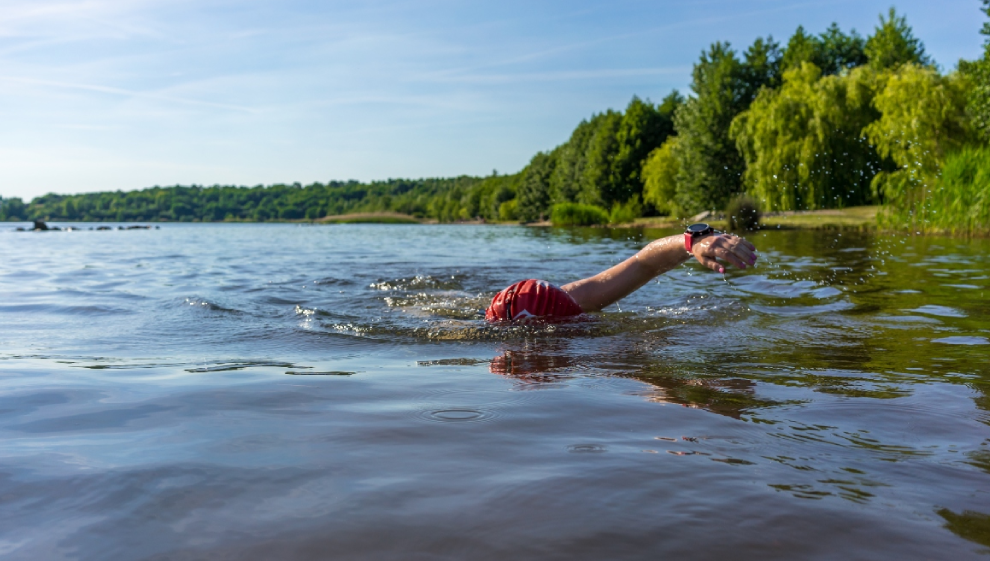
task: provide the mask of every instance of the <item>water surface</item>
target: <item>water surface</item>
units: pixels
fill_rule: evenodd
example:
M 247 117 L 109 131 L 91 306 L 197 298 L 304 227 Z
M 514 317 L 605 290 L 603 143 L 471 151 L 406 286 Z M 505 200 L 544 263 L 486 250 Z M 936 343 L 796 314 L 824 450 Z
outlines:
M 151 231 L 0 232 L 0 556 L 11 559 L 598 559 L 689 558 L 778 559 L 983 558 L 990 547 L 990 247 L 986 240 L 893 237 L 831 232 L 761 232 L 751 236 L 762 254 L 757 268 L 719 275 L 690 264 L 673 271 L 586 323 L 552 326 L 492 327 L 479 313 L 498 289 L 531 276 L 563 285 L 621 261 L 663 231 L 462 226 L 168 224 Z

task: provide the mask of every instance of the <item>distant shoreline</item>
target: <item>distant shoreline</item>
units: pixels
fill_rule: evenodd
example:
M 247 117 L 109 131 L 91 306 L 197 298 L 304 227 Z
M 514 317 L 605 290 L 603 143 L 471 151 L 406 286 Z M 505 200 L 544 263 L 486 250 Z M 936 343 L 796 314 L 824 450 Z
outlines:
M 475 225 L 541 227 L 554 227 L 548 220 L 522 224 L 517 221 L 495 221 L 480 219 L 449 222 L 439 222 L 434 219 L 424 219 L 411 215 L 393 212 L 367 212 L 336 215 L 313 219 L 278 220 L 261 222 L 241 220 L 231 220 L 204 222 L 194 221 L 89 221 L 53 220 L 52 225 L 65 223 L 108 224 L 281 224 L 316 225 L 348 224 Z M 905 233 L 901 230 L 889 230 L 878 226 L 877 215 L 882 208 L 878 206 L 861 206 L 842 209 L 828 209 L 812 211 L 788 211 L 767 213 L 761 219 L 760 230 L 824 230 Z M 594 228 L 633 229 L 679 229 L 692 219 L 681 219 L 661 216 L 637 218 L 631 223 L 589 226 Z M 728 221 L 723 215 L 716 215 L 700 219 L 719 229 L 728 230 Z M 967 234 L 928 230 L 924 235 L 940 237 L 945 236 L 973 237 L 973 233 Z M 9 221 L 10 225 L 25 221 Z

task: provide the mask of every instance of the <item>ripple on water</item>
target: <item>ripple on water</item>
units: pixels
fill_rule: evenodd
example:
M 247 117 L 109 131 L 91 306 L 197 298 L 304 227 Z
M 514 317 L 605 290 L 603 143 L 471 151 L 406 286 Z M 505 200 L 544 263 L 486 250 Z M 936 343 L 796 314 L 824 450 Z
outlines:
M 750 309 L 760 312 L 773 315 L 790 316 L 800 316 L 824 314 L 824 313 L 845 311 L 855 307 L 854 303 L 844 300 L 838 301 L 826 304 L 813 306 L 771 306 L 751 304 Z
M 984 337 L 972 336 L 952 336 L 933 340 L 931 341 L 934 343 L 938 343 L 954 345 L 986 345 L 990 344 L 990 340 Z
M 597 454 L 607 452 L 607 448 L 605 445 L 593 443 L 582 443 L 580 444 L 574 444 L 567 447 L 568 451 L 572 453 L 591 454 Z
M 471 423 L 488 421 L 494 419 L 497 415 L 495 411 L 489 410 L 469 408 L 451 408 L 447 409 L 441 409 L 422 411 L 420 416 L 425 419 L 431 421 L 445 423 Z
M 963 318 L 967 317 L 965 313 L 957 309 L 945 306 L 937 305 L 924 305 L 917 308 L 906 311 L 914 312 L 943 317 Z

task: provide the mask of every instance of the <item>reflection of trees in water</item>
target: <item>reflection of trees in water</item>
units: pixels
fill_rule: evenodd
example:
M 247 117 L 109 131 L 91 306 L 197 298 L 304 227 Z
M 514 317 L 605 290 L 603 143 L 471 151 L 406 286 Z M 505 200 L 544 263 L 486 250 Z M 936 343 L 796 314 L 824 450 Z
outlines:
M 990 547 L 990 515 L 972 511 L 968 511 L 958 514 L 948 509 L 942 509 L 936 512 L 946 520 L 945 527 L 960 537 L 988 547 Z
M 489 366 L 490 372 L 531 384 L 549 384 L 562 382 L 583 376 L 611 376 L 637 380 L 650 385 L 653 390 L 648 398 L 654 402 L 676 404 L 705 410 L 737 419 L 754 409 L 775 406 L 776 402 L 755 397 L 756 382 L 741 378 L 701 377 L 684 374 L 655 374 L 656 358 L 644 351 L 625 349 L 622 358 L 624 365 L 614 365 L 617 356 L 597 354 L 578 355 L 568 352 L 566 343 L 558 342 L 534 347 L 522 345 L 507 349 L 492 359 Z

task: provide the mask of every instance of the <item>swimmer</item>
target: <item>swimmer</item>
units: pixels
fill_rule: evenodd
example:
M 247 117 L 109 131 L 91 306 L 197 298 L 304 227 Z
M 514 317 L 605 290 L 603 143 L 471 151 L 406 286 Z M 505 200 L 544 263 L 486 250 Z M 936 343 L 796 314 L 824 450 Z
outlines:
M 571 318 L 585 313 L 596 312 L 634 292 L 652 279 L 682 264 L 693 257 L 704 266 L 723 274 L 727 265 L 743 269 L 755 264 L 757 259 L 755 246 L 741 237 L 716 231 L 706 224 L 694 224 L 682 235 L 671 236 L 655 240 L 630 258 L 596 275 L 558 287 L 544 281 L 533 279 L 517 282 L 496 294 L 486 312 L 486 320 L 490 322 L 516 321 L 530 319 L 549 321 Z

